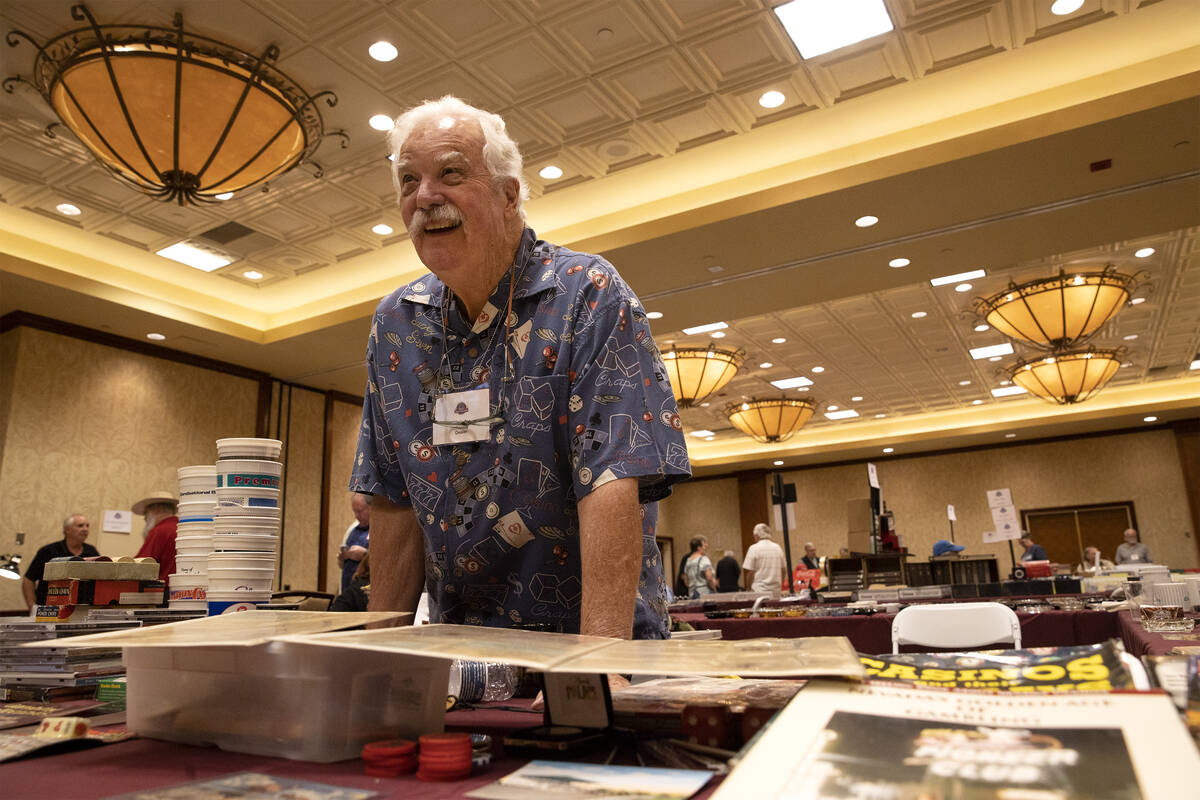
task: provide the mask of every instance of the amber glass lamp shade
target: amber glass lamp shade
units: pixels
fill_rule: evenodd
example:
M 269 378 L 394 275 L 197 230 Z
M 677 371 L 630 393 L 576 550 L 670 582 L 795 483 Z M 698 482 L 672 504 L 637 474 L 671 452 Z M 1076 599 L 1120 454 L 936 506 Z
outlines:
M 322 119 L 313 101 L 322 96 L 330 106 L 337 101 L 329 92 L 311 96 L 271 65 L 279 51 L 272 45 L 259 57 L 184 30 L 182 16 L 176 15 L 174 29 L 146 26 L 98 25 L 83 5 L 72 7 L 72 16 L 90 25 L 64 34 L 38 47 L 31 84 L 40 92 L 66 126 L 109 172 L 145 193 L 181 203 L 209 200 L 220 194 L 245 190 L 290 170 L 310 156 L 324 135 Z M 18 30 L 8 35 L 10 45 L 18 38 L 34 41 Z M 12 91 L 12 77 L 4 82 L 4 89 Z
M 1011 380 L 1032 394 L 1058 404 L 1073 404 L 1085 401 L 1094 395 L 1106 385 L 1120 367 L 1120 351 L 1089 349 L 1075 352 L 1062 352 L 1022 362 L 1011 370 Z
M 1134 286 L 1134 278 L 1109 268 L 1099 272 L 1061 273 L 1057 276 L 1016 285 L 989 297 L 979 299 L 975 305 L 976 314 L 1005 336 L 1041 348 L 1066 349 L 1085 341 L 1118 312 L 1128 301 Z
M 663 353 L 663 362 L 670 380 L 675 398 L 679 406 L 685 408 L 697 405 L 725 386 L 736 374 L 743 361 L 743 352 L 711 347 L 705 348 L 673 348 Z
M 814 414 L 815 404 L 811 399 L 769 398 L 752 400 L 728 405 L 724 411 L 729 420 L 738 430 L 760 442 L 771 443 L 785 441 L 801 429 Z

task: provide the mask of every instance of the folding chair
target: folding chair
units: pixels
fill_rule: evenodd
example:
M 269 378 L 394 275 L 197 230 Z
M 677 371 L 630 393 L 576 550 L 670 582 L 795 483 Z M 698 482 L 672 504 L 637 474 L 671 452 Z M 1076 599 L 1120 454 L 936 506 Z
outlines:
M 1011 641 L 1014 649 L 1021 648 L 1021 634 L 1019 620 L 1015 612 L 1007 606 L 994 602 L 911 605 L 901 610 L 894 619 L 892 625 L 893 653 L 899 653 L 899 645 L 904 644 L 943 648 L 978 649 L 989 644 Z

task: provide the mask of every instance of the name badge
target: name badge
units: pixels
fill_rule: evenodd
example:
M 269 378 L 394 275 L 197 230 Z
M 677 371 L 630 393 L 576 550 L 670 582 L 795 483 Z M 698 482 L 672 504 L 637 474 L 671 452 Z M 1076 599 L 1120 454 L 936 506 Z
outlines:
M 488 440 L 490 433 L 490 400 L 488 388 L 484 387 L 456 392 L 436 397 L 434 408 L 433 442 L 435 446 Z

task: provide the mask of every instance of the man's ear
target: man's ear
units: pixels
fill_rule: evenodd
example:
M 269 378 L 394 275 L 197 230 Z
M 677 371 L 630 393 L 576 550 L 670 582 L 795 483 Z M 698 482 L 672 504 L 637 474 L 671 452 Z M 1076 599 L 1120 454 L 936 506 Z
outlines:
M 519 215 L 518 207 L 519 203 L 520 187 L 518 180 L 516 178 L 508 177 L 503 180 L 501 187 L 505 198 L 505 207 L 506 215 L 512 216 Z

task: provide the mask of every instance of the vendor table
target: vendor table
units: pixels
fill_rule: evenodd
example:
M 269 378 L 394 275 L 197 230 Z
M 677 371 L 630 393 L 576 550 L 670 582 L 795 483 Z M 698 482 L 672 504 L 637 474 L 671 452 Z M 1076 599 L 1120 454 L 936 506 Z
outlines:
M 358 759 L 327 764 L 296 761 L 147 739 L 131 740 L 53 755 L 27 757 L 17 761 L 0 764 L 0 796 L 14 800 L 45 798 L 98 799 L 140 790 L 165 787 L 246 771 L 380 792 L 382 798 L 417 798 L 435 800 L 464 797 L 464 793 L 501 779 L 531 759 L 501 754 L 486 768 L 476 768 L 468 778 L 452 782 L 425 782 L 410 774 L 394 778 L 377 778 L 364 775 L 364 763 Z M 488 708 L 447 713 L 446 729 L 491 734 L 498 740 L 504 733 L 541 724 L 541 715 Z M 696 797 L 707 797 L 715 788 L 714 782 Z
M 891 625 L 895 614 L 879 613 L 868 615 L 810 617 L 735 618 L 709 619 L 701 613 L 674 614 L 675 619 L 702 630 L 720 630 L 724 639 L 744 639 L 768 637 L 793 638 L 812 636 L 846 636 L 858 652 L 866 654 L 891 653 Z M 1031 614 L 1019 612 L 1023 647 L 1064 646 L 1098 643 L 1121 636 L 1116 614 L 1094 610 L 1064 611 L 1055 610 Z
M 1166 655 L 1176 646 L 1200 646 L 1200 640 L 1172 638 L 1172 634 L 1163 634 L 1148 632 L 1142 626 L 1139 620 L 1133 618 L 1129 611 L 1121 611 L 1118 616 L 1120 635 L 1127 651 L 1137 657 L 1148 655 Z M 1196 617 L 1200 623 L 1200 618 L 1195 613 L 1188 616 Z M 1195 631 L 1200 632 L 1199 623 Z

